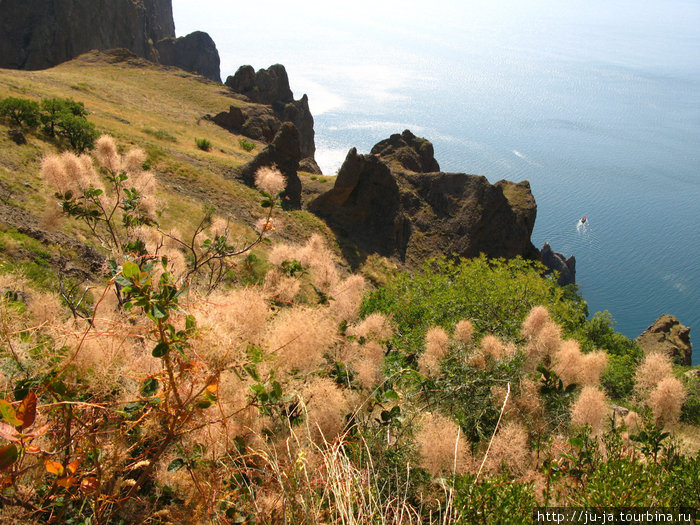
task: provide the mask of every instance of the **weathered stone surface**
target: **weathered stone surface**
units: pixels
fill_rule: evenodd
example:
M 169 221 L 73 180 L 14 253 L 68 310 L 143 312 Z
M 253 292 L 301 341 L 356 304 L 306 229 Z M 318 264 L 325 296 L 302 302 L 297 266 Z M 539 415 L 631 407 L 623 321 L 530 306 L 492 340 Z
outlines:
M 692 345 L 690 341 L 690 328 L 683 325 L 680 322 L 674 315 L 663 314 L 637 338 L 636 341 L 645 353 L 662 352 L 668 355 L 677 363 L 687 366 L 691 366 L 692 352 Z
M 555 271 L 559 273 L 557 283 L 561 286 L 575 283 L 575 258 L 573 255 L 566 259 L 563 254 L 553 251 L 549 243 L 546 241 L 541 250 L 541 262 L 551 271 Z
M 270 144 L 251 161 L 240 168 L 237 175 L 246 184 L 253 186 L 255 181 L 255 174 L 260 167 L 267 166 L 276 166 L 284 176 L 287 183 L 286 190 L 283 196 L 285 206 L 293 208 L 299 208 L 301 204 L 301 182 L 297 173 L 301 156 L 299 148 L 299 134 L 293 124 L 286 122 L 281 125 L 280 129 Z
M 439 165 L 434 156 L 434 152 L 432 143 L 425 139 L 416 137 L 409 130 L 405 130 L 402 134 L 396 134 L 392 135 L 387 139 L 381 141 L 372 148 L 370 154 L 379 156 L 389 162 L 395 161 L 403 168 L 411 171 L 425 173 L 440 171 Z
M 32 70 L 48 68 L 68 60 L 93 49 L 128 48 L 140 57 L 156 61 L 158 55 L 153 43 L 175 34 L 171 0 L 1 0 L 0 5 L 0 67 Z
M 506 183 L 491 185 L 485 177 L 460 173 L 422 173 L 406 170 L 402 162 L 397 163 L 396 147 L 386 147 L 391 143 L 384 141 L 374 148 L 375 154 L 361 155 L 354 149 L 350 150 L 336 180 L 334 188 L 318 197 L 309 204 L 309 209 L 327 220 L 331 226 L 352 239 L 364 250 L 398 258 L 410 265 L 417 265 L 428 257 L 441 254 L 471 257 L 483 253 L 492 257 L 512 257 L 518 255 L 533 258 L 538 253 L 530 241 L 536 211 L 533 198 L 531 209 L 524 204 L 528 199 L 522 198 L 519 206 L 513 206 L 502 190 Z M 426 169 L 431 166 L 430 157 L 426 154 L 418 164 L 408 164 Z M 521 184 L 516 193 L 529 191 L 529 185 Z M 406 158 L 413 157 L 403 144 L 399 147 L 407 153 Z M 418 146 L 424 151 L 431 151 L 433 146 Z M 398 143 L 397 136 L 392 136 L 391 142 Z
M 197 31 L 186 36 L 178 38 L 168 37 L 157 42 L 156 47 L 158 54 L 158 60 L 161 64 L 174 66 L 189 72 L 198 74 L 217 82 L 221 82 L 220 75 L 220 57 L 215 44 L 211 37 L 205 32 Z
M 282 104 L 293 101 L 293 95 L 289 85 L 288 75 L 283 65 L 275 64 L 266 69 L 261 69 L 256 73 L 251 65 L 241 66 L 234 75 L 227 78 L 225 84 L 238 93 L 245 95 L 253 102 L 269 105 Z
M 228 77 L 225 84 L 236 93 L 246 96 L 250 101 L 271 107 L 274 117 L 279 121 L 275 131 L 279 128 L 279 122 L 292 122 L 299 131 L 301 153 L 303 158 L 310 158 L 314 165 L 315 145 L 314 138 L 315 134 L 313 129 L 314 121 L 309 108 L 307 95 L 295 101 L 290 87 L 286 69 L 281 64 L 276 64 L 266 69 L 261 69 L 257 72 L 249 65 L 241 66 L 234 75 Z M 237 130 L 226 128 L 236 133 L 241 133 L 253 139 L 271 141 L 249 134 L 256 132 L 260 126 L 259 122 Z M 213 118 L 216 123 L 218 115 Z M 267 125 L 272 127 L 268 121 Z

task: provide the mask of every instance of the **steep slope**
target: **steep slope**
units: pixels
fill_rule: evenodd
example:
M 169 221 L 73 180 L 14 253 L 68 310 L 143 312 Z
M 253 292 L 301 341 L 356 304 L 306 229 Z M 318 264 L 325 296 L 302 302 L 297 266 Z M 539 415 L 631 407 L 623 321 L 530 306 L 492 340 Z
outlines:
M 503 180 L 492 186 L 484 176 L 440 172 L 429 141 L 416 137 L 407 130 L 377 144 L 368 155 L 359 155 L 355 149 L 351 150 L 339 172 L 334 188 L 319 196 L 308 207 L 331 224 L 339 235 L 349 237 L 364 249 L 390 257 L 397 257 L 410 265 L 417 265 L 428 257 L 441 254 L 473 257 L 483 253 L 491 257 L 513 257 L 517 255 L 534 259 L 539 255 L 530 240 L 536 214 L 536 205 L 527 181 L 517 184 Z

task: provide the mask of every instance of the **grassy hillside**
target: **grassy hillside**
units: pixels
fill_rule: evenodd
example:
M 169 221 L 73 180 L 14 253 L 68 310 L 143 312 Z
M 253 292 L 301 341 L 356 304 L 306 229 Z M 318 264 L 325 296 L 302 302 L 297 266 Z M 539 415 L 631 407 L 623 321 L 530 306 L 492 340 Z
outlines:
M 204 119 L 205 115 L 225 110 L 231 105 L 246 105 L 223 86 L 177 69 L 158 66 L 137 58 L 93 53 L 46 71 L 29 72 L 8 70 L 0 70 L 0 98 L 11 96 L 39 101 L 51 97 L 71 98 L 84 104 L 99 132 L 113 136 L 123 149 L 135 144 L 148 152 L 147 163 L 158 179 L 160 206 L 165 211 L 163 218 L 165 226 L 177 225 L 187 234 L 204 204 L 216 206 L 219 214 L 231 219 L 243 234 L 263 214 L 258 209 L 258 193 L 232 180 L 232 169 L 248 161 L 266 145 L 259 143 L 249 152 L 239 145 L 239 137 Z M 55 214 L 51 196 L 40 178 L 39 167 L 42 156 L 57 149 L 40 131 L 27 134 L 28 144 L 17 147 L 8 136 L 6 123 L 0 123 L 0 192 L 5 209 L 2 223 L 15 226 L 28 220 L 24 213 L 32 214 L 31 220 L 48 227 Z M 272 236 L 292 240 L 300 240 L 314 232 L 327 233 L 326 226 L 305 211 L 287 212 Z M 207 153 L 197 148 L 194 138 L 207 138 L 213 145 Z M 320 185 L 309 175 L 301 174 L 309 186 Z M 69 234 L 81 236 L 73 225 L 65 225 Z
M 658 353 L 645 356 L 637 344 L 616 333 L 607 313 L 588 317 L 587 305 L 574 289 L 558 287 L 537 264 L 522 260 L 430 260 L 414 272 L 403 271 L 387 260 L 361 253 L 304 210 L 281 210 L 281 175 L 273 170 L 259 174 L 255 189 L 240 184 L 231 174 L 265 146 L 246 151 L 236 137 L 201 117 L 244 103 L 218 85 L 186 73 L 115 55 L 90 54 L 51 70 L 38 72 L 0 71 L 0 98 L 70 98 L 82 102 L 102 136 L 84 157 L 60 152 L 66 145 L 40 131 L 23 129 L 27 144 L 14 143 L 7 120 L 0 124 L 0 518 L 6 523 L 382 523 L 525 523 L 538 506 L 615 507 L 700 507 L 700 380 Z M 307 199 L 330 185 L 327 178 L 301 174 Z M 201 151 L 194 138 L 209 139 L 211 150 Z

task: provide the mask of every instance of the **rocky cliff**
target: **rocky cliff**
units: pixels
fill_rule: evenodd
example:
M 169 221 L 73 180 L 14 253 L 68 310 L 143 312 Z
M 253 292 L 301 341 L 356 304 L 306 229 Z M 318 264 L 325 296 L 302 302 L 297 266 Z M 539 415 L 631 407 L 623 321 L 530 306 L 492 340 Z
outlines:
M 300 100 L 294 100 L 286 71 L 283 65 L 277 64 L 256 72 L 251 65 L 241 66 L 235 74 L 227 78 L 225 84 L 235 92 L 260 105 L 250 107 L 245 110 L 232 106 L 228 112 L 222 112 L 213 117 L 214 122 L 235 133 L 239 133 L 254 139 L 270 143 L 283 122 L 291 122 L 298 129 L 300 150 L 305 171 L 321 173 L 315 161 L 314 122 L 308 104 L 308 98 L 305 94 Z
M 33 70 L 49 68 L 93 49 L 127 48 L 140 57 L 167 65 L 178 66 L 219 81 L 218 53 L 210 38 L 204 39 L 200 36 L 175 39 L 175 32 L 171 0 L 0 0 L 0 67 Z M 174 40 L 174 44 L 158 44 L 164 39 Z
M 692 345 L 690 341 L 690 328 L 685 326 L 673 315 L 663 314 L 639 336 L 636 341 L 646 354 L 657 352 L 665 354 L 672 358 L 675 363 L 687 366 L 691 366 L 692 358 Z
M 205 32 L 197 31 L 181 38 L 168 37 L 160 40 L 155 45 L 158 55 L 157 61 L 162 64 L 174 66 L 184 70 L 198 74 L 220 83 L 220 58 L 215 44 L 212 38 Z
M 484 176 L 431 171 L 439 166 L 432 155 L 432 145 L 428 140 L 417 138 L 408 130 L 377 144 L 369 155 L 362 155 L 352 148 L 339 172 L 334 187 L 311 202 L 309 209 L 326 220 L 340 234 L 350 238 L 366 251 L 397 258 L 413 266 L 428 257 L 443 254 L 471 257 L 484 253 L 492 257 L 512 257 L 518 255 L 535 259 L 539 254 L 530 241 L 536 213 L 536 205 L 527 181 L 516 184 L 504 180 L 492 186 Z

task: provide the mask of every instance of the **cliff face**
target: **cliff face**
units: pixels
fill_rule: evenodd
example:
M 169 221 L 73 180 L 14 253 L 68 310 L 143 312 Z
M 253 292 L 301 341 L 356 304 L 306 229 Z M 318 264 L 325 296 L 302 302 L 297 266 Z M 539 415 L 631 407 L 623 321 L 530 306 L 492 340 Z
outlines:
M 530 241 L 536 213 L 536 205 L 527 182 L 517 184 L 505 181 L 492 185 L 482 176 L 454 173 L 430 172 L 438 164 L 432 156 L 432 144 L 406 131 L 377 144 L 369 155 L 360 155 L 353 147 L 339 172 L 334 188 L 318 197 L 309 204 L 309 209 L 326 220 L 339 234 L 349 237 L 365 250 L 400 259 L 410 265 L 416 265 L 431 256 L 441 254 L 471 257 L 484 253 L 491 257 L 512 257 L 518 255 L 530 258 L 537 258 L 537 251 Z
M 251 65 L 241 66 L 235 74 L 227 78 L 225 84 L 235 92 L 247 97 L 250 101 L 261 105 L 256 109 L 252 108 L 245 112 L 232 106 L 229 112 L 223 112 L 213 117 L 214 121 L 233 132 L 243 134 L 254 139 L 270 142 L 280 128 L 282 122 L 291 122 L 298 130 L 301 155 L 307 170 L 321 173 L 315 161 L 314 121 L 308 105 L 308 98 L 305 94 L 300 100 L 294 100 L 290 87 L 287 73 L 283 65 L 277 64 L 256 72 Z
M 69 60 L 93 49 L 102 50 L 125 47 L 140 57 L 167 65 L 174 65 L 219 81 L 218 53 L 212 41 L 192 36 L 176 39 L 171 0 L 0 0 L 0 67 L 6 68 L 35 70 L 48 68 Z M 164 39 L 171 39 L 175 42 L 171 47 L 166 43 L 160 46 L 164 50 L 165 60 L 160 58 L 159 42 Z
M 71 59 L 92 49 L 128 48 L 138 56 L 152 60 L 158 58 L 153 43 L 175 34 L 171 0 L 3 0 L 0 4 L 0 66 L 9 68 L 34 70 L 47 68 Z
M 158 55 L 158 60 L 161 64 L 174 66 L 190 72 L 196 73 L 215 81 L 220 82 L 220 58 L 214 42 L 208 33 L 197 31 L 180 38 L 167 37 L 157 42 L 156 47 Z

